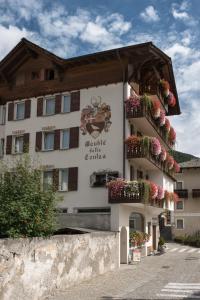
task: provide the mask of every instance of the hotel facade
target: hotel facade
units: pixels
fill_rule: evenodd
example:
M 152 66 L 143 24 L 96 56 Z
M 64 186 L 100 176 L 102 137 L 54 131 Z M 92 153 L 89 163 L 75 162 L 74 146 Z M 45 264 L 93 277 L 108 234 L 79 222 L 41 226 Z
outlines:
M 137 230 L 150 234 L 145 244 L 145 254 L 157 249 L 159 234 L 159 220 L 161 215 L 168 215 L 168 223 L 171 222 L 170 213 L 174 208 L 175 195 L 173 191 L 175 176 L 178 167 L 168 152 L 175 142 L 175 131 L 170 125 L 168 116 L 180 114 L 179 102 L 170 58 L 150 42 L 68 59 L 62 59 L 23 38 L 20 43 L 0 62 L 0 133 L 1 159 L 9 161 L 28 151 L 32 159 L 38 160 L 43 170 L 43 187 L 52 182 L 63 199 L 58 206 L 60 227 L 70 226 L 115 231 L 120 232 L 120 255 L 122 263 L 128 263 L 129 245 L 129 232 Z

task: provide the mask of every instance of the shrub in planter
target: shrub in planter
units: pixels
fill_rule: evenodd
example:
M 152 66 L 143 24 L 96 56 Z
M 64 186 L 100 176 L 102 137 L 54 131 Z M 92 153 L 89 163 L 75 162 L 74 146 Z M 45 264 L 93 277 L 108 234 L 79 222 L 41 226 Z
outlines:
M 145 107 L 149 109 L 153 108 L 152 107 L 152 101 L 150 97 L 148 97 L 145 93 L 140 99 L 144 104 Z

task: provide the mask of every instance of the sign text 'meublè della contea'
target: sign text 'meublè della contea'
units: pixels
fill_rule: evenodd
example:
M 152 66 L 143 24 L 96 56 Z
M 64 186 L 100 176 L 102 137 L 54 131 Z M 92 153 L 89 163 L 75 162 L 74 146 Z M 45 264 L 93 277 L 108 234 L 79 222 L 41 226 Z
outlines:
M 106 145 L 106 140 L 104 139 L 99 139 L 95 141 L 91 140 L 85 142 L 85 148 L 87 149 L 87 153 L 85 155 L 85 160 L 89 160 L 104 159 L 106 158 L 106 155 L 104 151 L 106 149 L 104 149 Z

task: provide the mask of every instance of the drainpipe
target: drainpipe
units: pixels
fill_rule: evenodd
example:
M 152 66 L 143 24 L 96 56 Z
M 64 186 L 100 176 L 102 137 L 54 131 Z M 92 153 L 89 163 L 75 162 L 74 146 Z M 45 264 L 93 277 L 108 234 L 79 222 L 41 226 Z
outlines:
M 121 66 L 122 71 L 123 85 L 122 97 L 123 99 L 123 178 L 125 178 L 125 143 L 124 143 L 126 135 L 125 137 L 125 106 L 124 101 L 126 100 L 125 97 L 125 88 L 124 90 L 125 82 L 125 68 L 122 61 L 119 51 L 119 49 L 117 49 L 116 52 L 117 57 Z

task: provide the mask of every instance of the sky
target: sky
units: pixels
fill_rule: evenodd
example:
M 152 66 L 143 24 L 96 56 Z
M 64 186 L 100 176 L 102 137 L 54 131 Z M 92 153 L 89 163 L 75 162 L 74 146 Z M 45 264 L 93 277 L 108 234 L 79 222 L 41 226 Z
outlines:
M 177 133 L 176 150 L 200 156 L 200 41 L 200 0 L 105 0 L 0 0 L 0 60 L 24 37 L 62 57 L 67 58 L 108 49 L 151 41 L 172 58 L 173 66 L 182 114 L 178 116 L 170 117 L 171 122 Z

